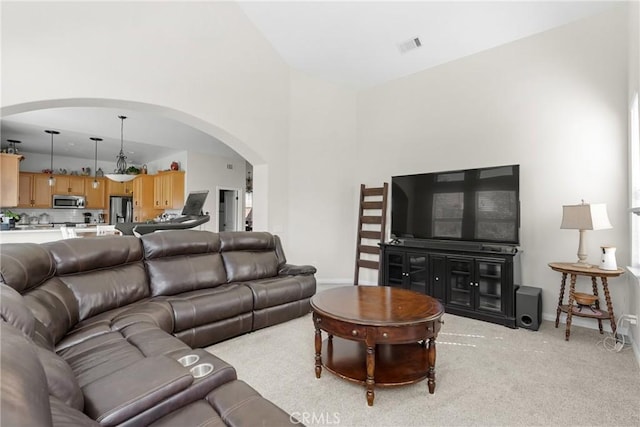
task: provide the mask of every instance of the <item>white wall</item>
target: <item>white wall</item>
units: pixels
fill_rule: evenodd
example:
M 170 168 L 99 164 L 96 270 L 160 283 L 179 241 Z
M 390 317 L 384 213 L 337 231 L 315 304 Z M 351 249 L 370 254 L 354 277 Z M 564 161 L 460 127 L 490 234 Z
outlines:
M 288 191 L 290 196 L 288 233 L 282 242 L 289 262 L 316 265 L 318 282 L 349 282 L 353 280 L 353 267 L 355 260 L 355 250 L 357 215 L 353 202 L 357 195 L 354 183 L 357 158 L 355 154 L 356 126 L 356 96 L 354 92 L 317 80 L 299 72 L 292 72 L 291 81 L 290 113 L 289 178 Z
M 190 191 L 205 190 L 209 190 L 203 211 L 209 213 L 210 217 L 210 221 L 204 224 L 202 229 L 213 231 L 217 231 L 218 218 L 217 193 L 219 187 L 231 189 L 239 189 L 240 208 L 243 209 L 244 199 L 244 191 L 246 184 L 246 164 L 245 159 L 217 157 L 206 154 L 193 152 L 189 152 L 188 159 L 189 168 L 186 173 L 186 188 L 185 197 Z M 227 168 L 228 163 L 232 165 L 232 169 Z
M 574 258 L 577 245 L 577 232 L 559 229 L 562 204 L 590 201 L 607 203 L 614 229 L 588 233 L 589 260 L 596 263 L 599 244 L 616 244 L 621 266 L 628 262 L 628 224 L 626 212 L 626 169 L 627 19 L 624 8 L 503 46 L 356 94 L 291 71 L 233 2 L 5 2 L 2 6 L 2 106 L 4 115 L 17 105 L 52 100 L 101 100 L 170 109 L 185 121 L 224 140 L 254 165 L 255 230 L 269 230 L 281 235 L 290 261 L 318 264 L 320 280 L 351 279 L 354 260 L 358 188 L 360 183 L 377 185 L 399 174 L 513 163 L 521 163 L 523 273 L 525 284 L 543 287 L 545 314 L 554 313 L 559 278 L 546 267 L 547 262 Z M 612 283 L 614 305 L 618 311 L 628 310 L 628 290 Z
M 521 233 L 523 284 L 543 288 L 543 309 L 547 318 L 555 316 L 560 279 L 546 264 L 552 261 L 574 261 L 577 257 L 578 231 L 560 229 L 562 205 L 584 201 L 607 203 L 613 230 L 587 232 L 589 262 L 599 262 L 599 245 L 610 244 L 618 247 L 618 262 L 623 266 L 629 259 L 627 207 L 627 123 L 626 119 L 627 67 L 627 19 L 624 7 L 617 7 L 611 12 L 486 51 L 362 92 L 358 99 L 358 123 L 357 178 L 363 182 L 380 182 L 394 175 L 520 163 L 522 222 Z M 628 311 L 628 293 L 623 280 L 611 280 L 611 291 L 615 308 L 619 313 Z M 578 285 L 590 289 L 589 281 Z
M 256 198 L 256 225 L 265 229 L 283 228 L 287 223 L 288 197 L 286 189 L 289 91 L 289 69 L 234 2 L 3 2 L 1 19 L 2 51 L 2 114 L 9 114 L 24 103 L 70 99 L 77 103 L 85 99 L 129 102 L 172 109 L 175 118 L 182 118 L 227 143 L 259 169 L 257 187 L 264 187 L 270 199 Z
M 628 72 L 628 102 L 630 106 L 633 101 L 633 97 L 640 92 L 640 2 L 630 2 L 628 36 L 629 46 L 628 55 L 629 61 Z M 630 271 L 628 275 L 629 297 L 629 313 L 640 317 L 640 277 L 636 278 Z M 634 350 L 638 361 L 640 364 L 640 324 L 630 327 L 630 335 L 634 342 Z M 640 224 L 638 217 L 635 217 L 636 224 Z M 629 196 L 632 191 L 629 190 Z M 639 238 L 635 237 L 636 241 Z
M 53 167 L 55 171 L 62 169 L 66 169 L 69 174 L 73 171 L 77 171 L 81 175 L 83 167 L 90 167 L 92 177 L 94 174 L 94 159 L 80 159 L 75 157 L 61 156 L 56 155 L 53 159 Z M 43 169 L 48 169 L 51 164 L 51 159 L 49 154 L 33 153 L 21 151 L 24 158 L 20 163 L 20 172 L 42 172 Z M 105 174 L 113 171 L 116 166 L 116 162 L 98 161 L 97 166 L 102 169 Z

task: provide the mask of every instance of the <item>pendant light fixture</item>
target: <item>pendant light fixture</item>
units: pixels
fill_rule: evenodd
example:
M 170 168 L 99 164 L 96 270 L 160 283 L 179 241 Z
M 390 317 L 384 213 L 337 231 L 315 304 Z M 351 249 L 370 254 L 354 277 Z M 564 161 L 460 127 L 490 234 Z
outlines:
M 121 119 L 121 146 L 120 151 L 117 157 L 116 168 L 115 173 L 105 175 L 108 179 L 119 182 L 127 182 L 132 180 L 136 177 L 133 175 L 127 174 L 127 166 L 126 157 L 123 150 L 123 128 L 124 120 L 128 117 L 124 116 L 118 116 L 119 119 Z
M 95 143 L 95 154 L 94 159 L 95 157 L 94 166 L 94 181 L 92 182 L 92 186 L 93 190 L 98 188 L 100 184 L 96 177 L 97 177 L 96 172 L 97 174 L 97 144 L 98 142 L 103 140 L 102 138 L 94 137 L 89 138 Z
M 53 175 L 53 143 L 54 135 L 58 135 L 60 132 L 53 130 L 45 130 L 45 133 L 47 133 L 51 135 L 51 140 L 50 161 L 50 175 L 48 179 L 48 185 L 52 187 L 53 186 L 55 185 L 55 178 Z

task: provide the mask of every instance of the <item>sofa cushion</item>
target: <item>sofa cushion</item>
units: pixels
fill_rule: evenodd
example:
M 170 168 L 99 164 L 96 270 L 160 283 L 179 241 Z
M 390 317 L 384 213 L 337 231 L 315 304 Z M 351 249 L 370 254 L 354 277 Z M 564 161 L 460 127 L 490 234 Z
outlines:
M 57 352 L 71 367 L 81 388 L 104 376 L 109 375 L 135 363 L 146 357 L 165 355 L 169 356 L 190 350 L 190 348 L 181 341 L 155 326 L 149 323 L 132 324 L 116 331 L 112 331 L 103 323 L 98 323 L 92 328 L 87 328 L 76 334 L 62 340 Z
M 236 380 L 225 384 L 215 389 L 207 396 L 207 400 L 220 416 L 226 425 L 231 426 L 273 426 L 300 425 L 299 421 L 292 417 L 277 406 L 264 398 L 256 391 L 244 382 L 240 380 Z
M 111 267 L 111 268 L 70 275 L 62 276 L 58 278 L 66 284 L 72 291 L 79 304 L 79 319 L 83 320 L 112 309 L 130 304 L 145 298 L 149 295 L 148 281 L 143 263 L 139 261 L 134 263 Z
M 86 414 L 67 405 L 63 402 L 53 396 L 50 396 L 51 415 L 53 420 L 53 426 L 78 427 L 99 427 L 100 424 L 88 417 Z
M 173 411 L 167 415 L 148 425 L 151 427 L 164 427 L 187 426 L 228 427 L 219 415 L 206 400 L 199 400 L 188 405 Z
M 43 248 L 48 250 L 55 261 L 57 275 L 64 275 L 89 271 L 118 266 L 142 260 L 142 245 L 139 239 L 133 236 L 102 236 L 78 239 L 67 239 L 41 244 Z
M 32 344 L 22 332 L 3 321 L 0 321 L 0 335 L 2 339 L 2 374 L 0 378 L 0 426 L 51 426 L 52 420 L 46 376 L 43 368 Z
M 104 376 L 83 387 L 86 401 L 85 412 L 103 426 L 113 426 L 121 423 L 151 408 L 166 399 L 187 388 L 193 383 L 194 379 L 188 370 L 175 360 L 162 356 L 156 356 L 143 359 L 123 369 Z
M 0 318 L 12 326 L 18 329 L 27 336 L 30 337 L 33 335 L 35 327 L 35 319 L 33 314 L 25 304 L 21 295 L 14 289 L 4 284 L 0 284 Z
M 308 298 L 314 295 L 316 290 L 316 282 L 314 276 L 309 275 L 305 276 L 283 276 L 244 283 L 252 290 L 254 297 L 254 310 L 258 310 Z
M 52 277 L 55 271 L 55 265 L 49 252 L 41 245 L 33 243 L 17 243 L 15 244 L 2 244 L 2 249 L 0 252 L 0 281 L 22 293 L 28 289 L 37 286 L 49 278 Z
M 84 409 L 84 400 L 82 392 L 71 368 L 61 357 L 51 351 L 35 346 L 38 357 L 44 369 L 50 395 L 54 396 L 69 406 L 81 411 Z
M 227 278 L 220 253 L 207 253 L 205 254 L 197 254 L 174 256 L 166 258 L 161 258 L 145 261 L 149 275 L 151 296 L 172 295 L 202 289 L 215 287 L 226 282 Z
M 60 341 L 66 334 L 79 321 L 78 303 L 72 291 L 57 277 L 53 277 L 40 286 L 27 292 L 23 295 L 25 304 L 33 313 L 36 319 L 43 324 L 46 329 L 47 337 L 51 346 Z
M 276 276 L 278 272 L 278 263 L 276 255 L 274 251 L 233 251 L 231 252 L 223 252 L 222 257 L 223 257 L 225 269 L 227 273 L 227 279 L 230 283 L 254 280 L 272 277 Z
M 210 289 L 206 289 L 190 292 L 167 298 L 173 309 L 175 321 L 174 332 L 181 331 L 233 317 L 240 314 L 250 313 L 253 307 L 253 299 L 252 292 L 246 287 L 239 284 L 226 284 Z
M 144 258 L 148 260 L 167 257 L 219 252 L 221 244 L 219 234 L 205 231 L 185 230 L 172 230 L 159 233 L 150 233 L 140 237 L 144 251 Z
M 222 252 L 249 250 L 270 251 L 275 251 L 276 245 L 276 241 L 275 236 L 267 232 L 219 232 L 220 244 L 220 248 Z
M 78 303 L 79 320 L 83 320 L 102 312 L 141 300 L 149 295 L 148 281 L 142 260 L 142 243 L 134 236 L 107 236 L 76 239 L 69 239 L 42 244 L 43 247 L 49 250 L 55 262 L 57 276 L 73 293 Z
M 145 262 L 149 276 L 151 296 L 170 295 L 206 288 L 214 287 L 227 281 L 226 275 L 220 254 L 220 240 L 218 235 L 210 232 L 187 230 L 177 230 L 160 233 L 151 233 L 141 237 L 145 255 Z

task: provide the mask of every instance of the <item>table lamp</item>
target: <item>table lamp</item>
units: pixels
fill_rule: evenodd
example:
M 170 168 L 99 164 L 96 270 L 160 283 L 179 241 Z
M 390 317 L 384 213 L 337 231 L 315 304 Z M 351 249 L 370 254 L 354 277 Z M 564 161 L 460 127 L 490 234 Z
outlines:
M 611 229 L 612 227 L 607 214 L 606 208 L 606 204 L 585 204 L 583 199 L 582 204 L 576 205 L 567 205 L 563 206 L 563 213 L 561 229 L 575 229 L 579 230 L 578 262 L 574 265 L 581 267 L 591 267 L 593 266 L 586 262 L 587 256 L 585 245 L 585 239 L 584 235 L 586 230 L 592 230 Z

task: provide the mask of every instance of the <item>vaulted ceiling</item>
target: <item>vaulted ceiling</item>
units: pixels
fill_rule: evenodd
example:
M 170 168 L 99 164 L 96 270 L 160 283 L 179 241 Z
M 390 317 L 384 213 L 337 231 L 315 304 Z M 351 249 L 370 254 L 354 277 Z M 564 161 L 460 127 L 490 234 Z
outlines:
M 315 77 L 358 90 L 399 78 L 598 13 L 612 6 L 611 1 L 385 1 L 238 1 L 247 16 L 290 66 Z M 105 108 L 63 108 L 34 111 L 1 118 L 2 148 L 8 147 L 7 139 L 23 140 L 22 151 L 49 154 L 51 138 L 42 131 L 48 128 L 60 130 L 64 134 L 55 148 L 56 155 L 93 159 L 94 147 L 89 138 L 96 135 L 105 139 L 99 146 L 99 159 L 113 161 L 120 147 L 120 114 L 131 116 L 124 123 L 125 150 L 131 163 L 141 163 L 187 149 L 199 150 L 230 157 L 237 155 L 233 150 L 208 135 L 175 121 L 157 115 L 136 113 Z

